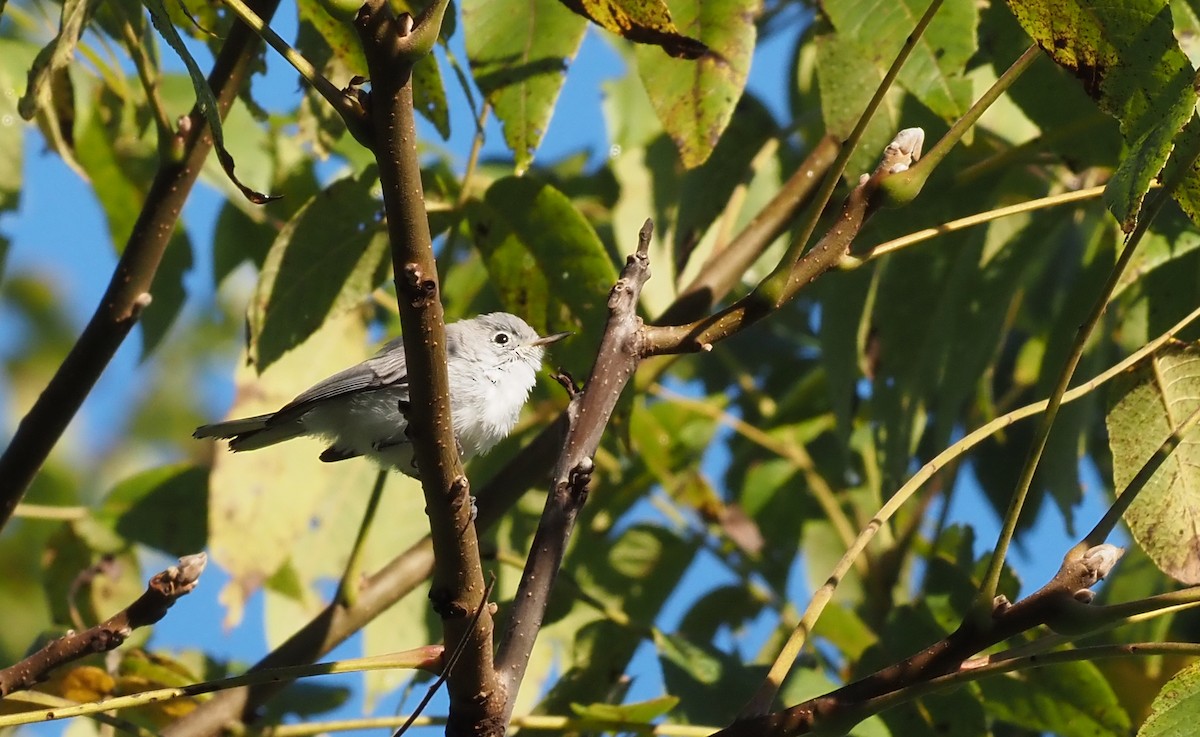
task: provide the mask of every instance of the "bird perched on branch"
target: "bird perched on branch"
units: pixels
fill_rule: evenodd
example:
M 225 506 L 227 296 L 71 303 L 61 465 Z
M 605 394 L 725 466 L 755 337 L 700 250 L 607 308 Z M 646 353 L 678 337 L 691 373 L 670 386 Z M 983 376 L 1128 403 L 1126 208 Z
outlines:
M 413 452 L 407 430 L 410 398 L 405 350 L 399 337 L 386 344 L 376 355 L 311 387 L 276 412 L 201 426 L 194 433 L 194 438 L 225 438 L 232 451 L 255 450 L 300 436 L 315 436 L 331 443 L 320 455 L 321 461 L 332 462 L 363 456 L 408 475 L 415 475 Z M 520 317 L 499 311 L 445 325 L 450 402 L 454 433 L 464 459 L 487 451 L 511 432 L 532 388 L 547 345 L 570 335 L 564 332 L 542 337 Z

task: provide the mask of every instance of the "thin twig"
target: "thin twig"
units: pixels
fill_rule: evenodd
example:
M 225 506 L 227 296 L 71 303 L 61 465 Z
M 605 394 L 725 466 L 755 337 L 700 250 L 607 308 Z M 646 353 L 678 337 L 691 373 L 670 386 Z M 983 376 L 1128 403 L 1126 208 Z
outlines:
M 448 678 L 454 667 L 461 657 L 469 641 L 468 638 L 463 638 L 456 645 L 449 658 L 445 658 L 442 670 L 408 719 L 396 731 L 392 737 L 400 737 L 404 734 L 413 726 L 413 722 L 421 715 L 440 687 Z M 495 583 L 494 574 L 489 581 L 479 607 L 475 612 L 469 631 L 473 630 L 488 603 Z
M 351 135 L 363 145 L 369 145 L 370 140 L 367 115 L 356 96 L 339 89 L 323 75 L 301 54 L 271 29 L 268 21 L 260 17 L 242 0 L 221 0 L 247 25 L 299 73 L 329 104 L 343 119 Z
M 177 599 L 192 592 L 208 561 L 204 552 L 179 559 L 179 565 L 170 567 L 151 578 L 145 592 L 132 603 L 100 624 L 79 632 L 72 632 L 54 640 L 21 661 L 0 671 L 0 699 L 16 690 L 29 688 L 46 677 L 49 672 L 62 665 L 91 654 L 112 650 L 120 646 L 135 629 L 153 624 L 163 618 Z
M 183 686 L 154 689 L 66 707 L 9 714 L 0 714 L 0 728 L 78 717 L 222 691 L 243 686 L 290 682 L 296 679 L 316 676 L 382 670 L 409 669 L 433 670 L 440 667 L 444 650 L 441 645 L 416 648 L 405 652 L 330 662 L 255 671 L 238 676 Z
M 175 138 L 172 122 L 159 93 L 159 75 L 143 44 L 145 40 L 138 37 L 123 5 L 115 4 L 113 8 L 120 19 L 119 23 L 123 41 L 133 61 L 155 121 L 157 132 L 157 141 L 159 156 L 165 159 L 169 158 L 171 141 Z
M 614 720 L 598 720 L 575 717 L 544 715 L 513 716 L 510 726 L 520 729 L 551 731 L 558 734 L 597 733 L 606 732 L 645 735 L 649 737 L 707 737 L 716 731 L 716 727 L 696 725 L 668 724 L 655 724 Z M 262 732 L 263 737 L 311 737 L 329 732 L 392 728 L 409 720 L 411 716 L 393 716 L 281 725 L 268 728 Z M 412 727 L 445 726 L 447 721 L 444 717 L 433 716 L 413 718 Z
M 1057 194 L 1027 201 L 1014 205 L 978 213 L 944 223 L 935 227 L 923 229 L 877 245 L 860 258 L 849 256 L 840 265 L 844 268 L 854 268 L 862 264 L 933 238 L 1013 215 L 1098 198 L 1103 194 L 1106 186 L 1098 186 L 1081 190 Z
M 388 477 L 388 470 L 380 469 L 377 474 L 360 526 L 338 589 L 338 601 L 341 606 L 349 608 L 355 605 L 361 583 L 363 549 Z

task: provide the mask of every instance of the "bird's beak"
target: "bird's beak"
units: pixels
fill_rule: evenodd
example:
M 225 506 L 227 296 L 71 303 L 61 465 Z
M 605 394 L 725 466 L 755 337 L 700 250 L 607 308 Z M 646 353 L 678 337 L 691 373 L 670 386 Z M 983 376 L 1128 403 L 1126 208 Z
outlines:
M 559 341 L 573 334 L 572 332 L 561 332 L 538 338 L 528 345 L 535 346 L 542 346 L 551 344 Z

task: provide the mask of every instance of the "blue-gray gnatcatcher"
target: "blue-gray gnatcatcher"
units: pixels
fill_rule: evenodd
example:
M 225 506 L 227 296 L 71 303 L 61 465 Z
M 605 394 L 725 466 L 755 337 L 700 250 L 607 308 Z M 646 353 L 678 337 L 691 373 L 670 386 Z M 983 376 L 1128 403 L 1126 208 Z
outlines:
M 308 389 L 277 412 L 201 426 L 193 433 L 196 438 L 229 438 L 232 451 L 254 450 L 299 436 L 317 436 L 331 443 L 319 459 L 330 463 L 363 455 L 409 475 L 416 475 L 411 444 L 406 432 L 409 397 L 405 351 L 400 337 L 387 343 L 374 357 L 336 374 Z M 540 337 L 521 317 L 499 311 L 446 325 L 450 404 L 454 430 L 463 458 L 488 451 L 512 430 L 536 380 L 536 372 L 543 360 L 545 346 L 568 336 L 569 332 Z

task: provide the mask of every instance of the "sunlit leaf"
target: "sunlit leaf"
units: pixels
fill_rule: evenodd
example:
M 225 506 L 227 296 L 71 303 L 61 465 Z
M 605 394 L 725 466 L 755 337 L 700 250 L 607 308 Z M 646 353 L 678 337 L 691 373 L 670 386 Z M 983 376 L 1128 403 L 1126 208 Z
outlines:
M 898 76 L 898 81 L 930 110 L 947 121 L 952 121 L 965 112 L 971 101 L 971 85 L 962 75 L 966 63 L 976 50 L 976 27 L 978 20 L 978 5 L 971 0 L 948 0 L 940 5 L 935 16 L 918 41 Z M 885 0 L 833 0 L 822 5 L 841 38 L 851 39 L 875 68 L 886 70 L 906 41 L 929 4 L 926 0 L 907 0 L 900 2 Z
M 1142 726 L 1137 733 L 1138 737 L 1188 737 L 1194 733 L 1197 722 L 1200 718 L 1200 663 L 1194 663 L 1176 674 L 1162 690 L 1151 705 L 1150 712 Z
M 756 40 L 755 17 L 761 8 L 761 0 L 680 0 L 670 5 L 677 27 L 684 33 L 697 39 L 708 47 L 709 52 L 694 60 L 665 58 L 659 49 L 641 46 L 636 49 L 638 71 L 660 121 L 676 145 L 685 168 L 694 168 L 707 160 L 730 121 L 744 88 Z
M 600 26 L 633 42 L 659 46 L 670 56 L 689 59 L 696 59 L 708 50 L 703 43 L 680 33 L 672 21 L 669 8 L 663 0 L 620 0 L 603 2 L 599 0 L 562 0 L 564 5 Z
M 1035 668 L 983 679 L 978 684 L 989 713 L 1001 720 L 1039 732 L 1048 732 L 1065 737 L 1118 737 L 1129 734 L 1130 718 L 1119 705 L 1112 688 L 1093 663 L 1082 661 L 1048 668 Z
M 1192 67 L 1172 33 L 1173 24 L 1170 10 L 1165 0 L 1134 0 L 1112 4 L 1080 0 L 1065 2 L 1041 0 L 1009 0 L 1009 5 L 1024 29 L 1056 62 L 1073 73 L 1104 111 L 1121 121 L 1122 136 L 1132 153 L 1124 157 L 1105 194 L 1106 202 L 1127 233 L 1134 226 L 1143 197 L 1152 179 L 1161 171 L 1173 147 L 1177 133 L 1192 115 L 1196 100 Z
M 248 309 L 251 357 L 260 371 L 269 366 L 287 351 L 305 340 L 330 317 L 339 315 L 359 303 L 381 280 L 387 245 L 386 235 L 379 220 L 381 205 L 371 194 L 373 179 L 365 176 L 359 180 L 341 179 L 303 206 L 280 232 L 265 259 L 255 295 Z
M 514 155 L 517 172 L 523 172 L 529 167 L 546 131 L 569 65 L 577 52 L 587 25 L 585 20 L 567 10 L 556 0 L 526 0 L 518 5 L 479 0 L 465 0 L 461 5 L 467 53 L 476 83 L 493 108 L 503 127 L 505 141 Z
M 1111 389 L 1112 405 L 1106 421 L 1113 457 L 1113 478 L 1117 491 L 1123 490 L 1159 447 L 1200 404 L 1200 346 L 1173 344 L 1115 381 Z M 1186 583 L 1200 583 L 1200 538 L 1197 534 L 1200 511 L 1200 447 L 1193 436 L 1184 440 L 1145 486 L 1124 515 L 1134 537 L 1164 573 Z

